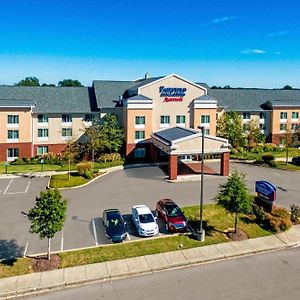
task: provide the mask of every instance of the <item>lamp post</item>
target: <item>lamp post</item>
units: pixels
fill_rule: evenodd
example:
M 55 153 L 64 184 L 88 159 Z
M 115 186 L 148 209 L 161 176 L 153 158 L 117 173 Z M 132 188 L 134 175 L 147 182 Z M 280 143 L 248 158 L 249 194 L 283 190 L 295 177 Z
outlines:
M 200 241 L 204 241 L 205 239 L 205 231 L 203 228 L 203 188 L 204 162 L 204 130 L 205 130 L 204 126 L 200 126 L 197 128 L 201 129 L 202 134 L 201 157 L 201 174 L 200 193 L 200 222 L 199 231 L 197 235 L 197 239 Z

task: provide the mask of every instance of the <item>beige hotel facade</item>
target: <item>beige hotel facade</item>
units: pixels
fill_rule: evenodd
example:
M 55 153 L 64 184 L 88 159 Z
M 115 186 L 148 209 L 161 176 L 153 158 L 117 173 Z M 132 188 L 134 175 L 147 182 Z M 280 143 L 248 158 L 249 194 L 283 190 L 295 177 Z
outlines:
M 155 138 L 166 133 L 171 142 L 176 140 L 183 134 L 187 140 L 193 132 L 197 136 L 198 126 L 204 126 L 205 136 L 217 142 L 221 142 L 216 136 L 216 120 L 225 111 L 237 111 L 241 116 L 241 123 L 246 124 L 252 119 L 256 119 L 262 131 L 270 142 L 279 143 L 285 131 L 288 127 L 295 131 L 299 128 L 300 98 L 300 90 L 242 89 L 212 89 L 203 83 L 196 83 L 175 74 L 153 78 L 148 76 L 139 80 L 131 81 L 113 81 L 95 80 L 91 87 L 34 87 L 0 86 L 0 161 L 11 161 L 17 158 L 30 157 L 43 154 L 48 152 L 59 153 L 64 149 L 68 141 L 78 140 L 86 128 L 91 125 L 93 118 L 102 118 L 107 114 L 113 113 L 117 115 L 120 123 L 124 129 L 125 139 L 125 154 L 128 160 L 145 161 L 166 159 L 166 149 L 157 147 L 159 143 L 154 142 Z M 195 155 L 192 148 L 176 155 L 181 157 Z M 219 149 L 217 153 L 221 154 L 227 152 Z M 200 146 L 195 144 L 194 148 Z

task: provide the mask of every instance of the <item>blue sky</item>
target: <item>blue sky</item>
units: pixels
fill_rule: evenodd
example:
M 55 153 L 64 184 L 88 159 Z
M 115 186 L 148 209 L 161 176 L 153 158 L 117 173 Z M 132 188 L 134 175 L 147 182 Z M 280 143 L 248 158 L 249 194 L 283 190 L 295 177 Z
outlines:
M 296 0 L 262 0 L 258 1 L 214 0 L 205 1 L 199 0 L 154 0 L 150 1 L 122 0 L 100 1 L 84 0 L 61 1 L 55 0 L 0 0 L 0 84 L 13 84 L 27 76 L 36 76 L 43 82 L 56 84 L 60 80 L 67 78 L 77 79 L 87 86 L 95 79 L 130 80 L 142 77 L 147 71 L 152 77 L 175 73 L 193 81 L 206 82 L 210 85 L 230 85 L 234 87 L 281 87 L 287 84 L 300 88 L 300 3 Z

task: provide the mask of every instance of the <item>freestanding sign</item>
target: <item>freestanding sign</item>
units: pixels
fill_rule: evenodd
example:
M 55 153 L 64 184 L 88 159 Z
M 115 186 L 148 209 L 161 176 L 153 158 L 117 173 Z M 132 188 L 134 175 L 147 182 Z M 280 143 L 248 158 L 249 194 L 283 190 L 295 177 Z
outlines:
M 255 190 L 260 198 L 263 198 L 269 201 L 275 201 L 276 199 L 276 188 L 272 183 L 265 181 L 256 181 L 256 188 Z

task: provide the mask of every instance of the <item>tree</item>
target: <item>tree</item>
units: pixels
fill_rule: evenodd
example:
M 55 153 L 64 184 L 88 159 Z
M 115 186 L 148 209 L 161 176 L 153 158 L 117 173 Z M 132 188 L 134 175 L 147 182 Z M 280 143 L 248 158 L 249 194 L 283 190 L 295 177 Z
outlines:
M 221 189 L 216 198 L 217 204 L 221 206 L 228 212 L 235 215 L 235 220 L 234 231 L 236 234 L 237 230 L 238 214 L 243 213 L 250 213 L 252 206 L 252 200 L 248 190 L 245 183 L 245 174 L 239 174 L 235 169 L 227 180 L 227 182 L 219 186 Z
M 39 79 L 36 77 L 26 77 L 26 78 L 20 81 L 15 85 L 19 86 L 40 86 Z
M 235 112 L 231 111 L 229 112 L 225 112 L 219 119 L 218 117 L 217 126 L 217 135 L 224 138 L 228 139 L 228 140 L 232 147 L 237 148 L 245 145 L 245 138 L 243 133 L 243 129 L 241 117 Z
M 116 115 L 111 114 L 107 114 L 103 119 L 103 124 L 101 127 L 102 136 L 104 140 L 104 145 L 106 149 L 107 149 L 109 153 L 114 152 L 118 152 L 122 146 L 124 137 L 123 129 L 121 128 L 116 116 Z
M 85 142 L 81 144 L 83 147 L 82 152 L 83 152 L 87 151 L 91 156 L 93 162 L 95 159 L 95 154 L 103 151 L 105 147 L 104 142 L 103 135 L 101 131 L 101 126 L 100 124 L 95 122 L 90 127 L 86 129 L 84 136 L 85 136 Z
M 55 84 L 50 84 L 44 83 L 40 86 L 45 87 L 50 86 L 51 87 L 55 87 Z
M 281 89 L 286 90 L 292 90 L 293 89 L 292 86 L 288 85 L 286 85 Z
M 41 239 L 48 238 L 48 260 L 50 260 L 50 248 L 51 238 L 53 238 L 58 231 L 62 230 L 64 222 L 66 217 L 67 201 L 63 199 L 61 193 L 56 189 L 54 190 L 50 190 L 43 192 L 41 192 L 39 197 L 36 197 L 36 202 L 34 207 L 27 214 L 28 218 L 31 222 L 30 233 L 37 233 Z
M 58 86 L 63 87 L 82 87 L 83 85 L 77 80 L 69 79 L 65 79 L 63 80 L 58 82 Z
M 290 124 L 286 124 L 286 129 L 284 131 L 283 136 L 281 140 L 283 142 L 285 151 L 286 153 L 286 166 L 288 163 L 289 153 L 289 149 L 292 145 L 294 141 L 294 135 L 295 135 L 291 128 Z
M 257 120 L 252 119 L 247 125 L 246 128 L 247 135 L 246 133 L 248 145 L 249 147 L 253 147 L 257 146 L 258 143 L 263 143 L 265 139 L 265 135 L 261 133 L 261 129 L 260 128 Z

